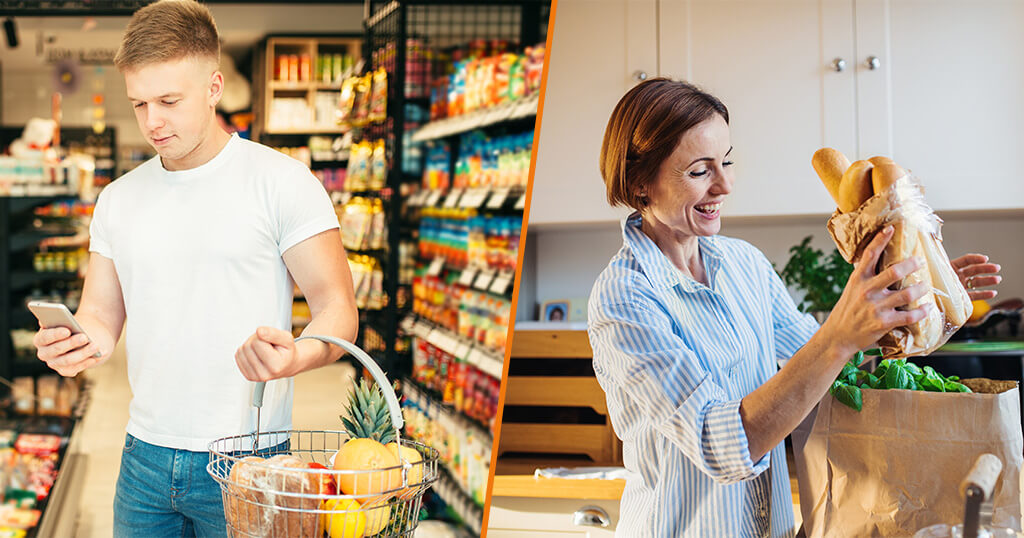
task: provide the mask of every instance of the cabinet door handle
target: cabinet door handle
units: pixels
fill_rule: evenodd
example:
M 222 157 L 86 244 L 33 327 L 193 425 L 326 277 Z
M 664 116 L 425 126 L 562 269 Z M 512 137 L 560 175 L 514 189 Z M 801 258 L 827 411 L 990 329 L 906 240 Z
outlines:
M 876 56 L 869 56 L 866 61 L 867 66 L 871 70 L 877 70 L 880 66 L 880 59 Z
M 645 71 L 637 70 L 632 74 L 632 78 L 636 81 L 641 82 L 647 79 L 649 75 Z
M 846 67 L 846 61 L 843 59 L 838 57 L 832 60 L 831 67 L 835 72 L 842 72 Z
M 589 505 L 581 508 L 574 513 L 573 520 L 574 525 L 579 526 L 606 527 L 611 526 L 611 519 L 605 510 L 597 506 Z

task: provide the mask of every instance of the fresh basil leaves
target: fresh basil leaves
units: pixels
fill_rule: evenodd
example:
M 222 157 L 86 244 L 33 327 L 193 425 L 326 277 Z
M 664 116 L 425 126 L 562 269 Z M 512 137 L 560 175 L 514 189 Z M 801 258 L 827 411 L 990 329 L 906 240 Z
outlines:
M 862 409 L 862 389 L 892 389 L 915 390 L 938 392 L 972 392 L 969 388 L 958 382 L 960 377 L 954 376 L 944 377 L 928 365 L 922 368 L 904 359 L 883 359 L 872 373 L 862 369 L 858 366 L 863 362 L 863 352 L 858 353 L 845 365 L 828 391 L 842 403 L 858 411 Z

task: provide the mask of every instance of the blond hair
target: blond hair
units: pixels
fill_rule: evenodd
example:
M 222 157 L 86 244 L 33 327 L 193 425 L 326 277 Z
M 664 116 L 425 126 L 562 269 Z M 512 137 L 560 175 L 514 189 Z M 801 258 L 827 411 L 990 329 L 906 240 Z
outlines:
M 132 16 L 114 60 L 116 67 L 122 72 L 135 69 L 149 64 L 185 58 L 208 58 L 219 64 L 220 47 L 217 27 L 212 15 L 206 6 L 193 0 L 161 0 L 140 9 Z

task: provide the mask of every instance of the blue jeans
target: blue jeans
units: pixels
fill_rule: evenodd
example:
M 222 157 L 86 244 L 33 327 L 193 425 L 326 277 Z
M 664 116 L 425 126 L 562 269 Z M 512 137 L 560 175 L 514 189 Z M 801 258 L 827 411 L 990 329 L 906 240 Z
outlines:
M 225 536 L 227 531 L 220 486 L 205 469 L 210 459 L 209 452 L 197 452 L 161 447 L 146 443 L 126 433 L 114 503 L 114 537 L 157 537 Z M 289 441 L 260 451 L 261 456 L 288 452 Z

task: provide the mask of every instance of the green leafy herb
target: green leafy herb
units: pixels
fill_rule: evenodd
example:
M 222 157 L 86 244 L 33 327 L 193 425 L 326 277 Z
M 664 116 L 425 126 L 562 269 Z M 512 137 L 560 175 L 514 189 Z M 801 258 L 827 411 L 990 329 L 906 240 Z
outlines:
M 872 373 L 858 367 L 863 358 L 863 354 L 858 352 L 843 368 L 828 391 L 842 403 L 858 411 L 862 409 L 862 389 L 895 389 L 940 392 L 971 392 L 968 387 L 958 382 L 959 376 L 944 377 L 930 366 L 920 367 L 904 359 L 883 359 Z

